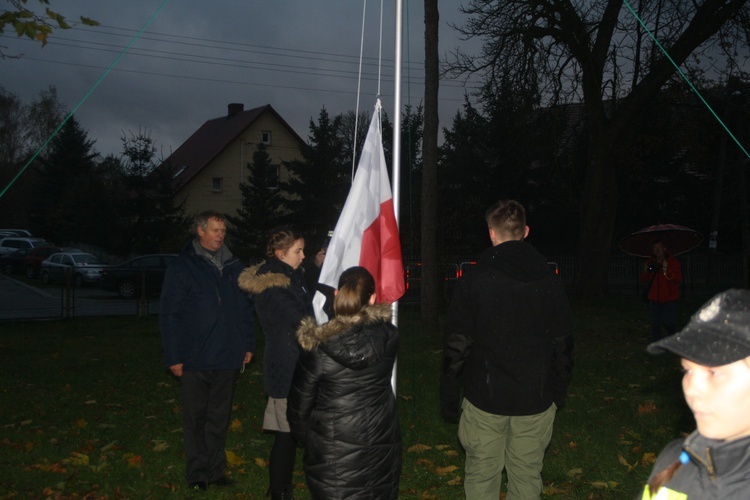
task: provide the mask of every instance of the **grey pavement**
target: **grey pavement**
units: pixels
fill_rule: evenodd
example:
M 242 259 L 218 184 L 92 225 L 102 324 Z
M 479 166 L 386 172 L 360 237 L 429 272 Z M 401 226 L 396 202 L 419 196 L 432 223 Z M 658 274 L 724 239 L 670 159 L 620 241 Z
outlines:
M 71 317 L 119 315 L 138 315 L 139 300 L 128 300 L 120 299 L 115 292 L 107 292 L 94 287 L 85 287 L 65 291 L 64 286 L 33 286 L 7 275 L 0 275 L 0 320 L 55 319 Z M 145 305 L 147 314 L 158 314 L 158 299 L 153 298 Z

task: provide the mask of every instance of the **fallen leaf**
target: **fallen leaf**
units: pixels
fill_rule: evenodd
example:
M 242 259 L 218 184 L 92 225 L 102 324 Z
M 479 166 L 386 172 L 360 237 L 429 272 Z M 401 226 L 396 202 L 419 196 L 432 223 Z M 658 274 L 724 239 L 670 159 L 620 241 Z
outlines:
M 641 459 L 641 463 L 646 466 L 653 465 L 655 461 L 656 457 L 655 453 L 651 452 L 646 452 L 648 453 L 644 453 Z
M 572 441 L 568 443 L 568 448 L 572 449 L 576 449 L 578 446 L 578 444 L 576 442 Z
M 68 458 L 62 460 L 63 463 L 79 466 L 87 466 L 89 463 L 89 456 L 83 453 L 73 451 Z
M 462 484 L 462 477 L 458 476 L 448 481 L 447 480 L 447 484 L 453 486 Z
M 52 464 L 35 464 L 31 466 L 31 468 L 51 472 L 56 473 L 67 474 L 67 471 L 60 462 L 56 462 Z
M 242 423 L 240 419 L 236 418 L 231 421 L 230 427 L 229 427 L 231 431 L 238 431 L 242 430 Z
M 575 468 L 570 470 L 566 473 L 567 477 L 571 478 L 576 477 L 580 477 L 583 473 L 583 469 L 581 468 Z
M 450 445 L 440 444 L 439 445 L 435 445 L 435 449 L 440 450 L 442 450 L 450 448 Z
M 110 443 L 101 448 L 100 450 L 103 454 L 104 453 L 120 448 L 117 445 L 117 441 L 114 441 Z
M 447 456 L 457 456 L 459 455 L 458 451 L 454 450 L 447 450 L 442 453 Z
M 417 464 L 422 466 L 431 467 L 433 466 L 433 462 L 431 460 L 424 458 L 420 458 L 417 460 Z
M 419 453 L 433 449 L 430 446 L 422 444 L 415 444 L 408 448 L 406 452 L 413 453 Z
M 598 488 L 610 489 L 616 487 L 620 484 L 614 481 L 596 481 L 590 483 L 593 487 Z
M 269 463 L 268 460 L 261 458 L 255 458 L 254 462 L 255 462 L 256 465 L 260 467 L 267 468 Z
M 80 429 L 86 428 L 88 425 L 88 423 L 86 419 L 80 418 L 75 421 L 75 426 L 79 428 Z
M 152 447 L 152 451 L 159 452 L 167 450 L 169 446 L 167 442 L 163 440 L 156 440 L 152 441 L 153 446 Z
M 435 470 L 436 473 L 441 476 L 445 476 L 458 469 L 458 467 L 454 465 L 449 465 L 451 466 L 441 467 L 437 467 Z
M 560 488 L 554 485 L 549 485 L 544 487 L 542 491 L 544 495 L 551 496 L 556 495 L 560 495 L 569 493 L 569 489 L 566 489 Z
M 98 402 L 95 400 L 87 400 L 89 401 L 86 401 L 82 404 L 90 405 L 95 404 Z
M 122 457 L 128 462 L 128 466 L 132 468 L 137 468 L 141 466 L 142 464 L 142 458 L 140 455 L 136 455 L 132 453 L 127 453 Z
M 639 404 L 638 409 L 638 413 L 641 415 L 646 414 L 650 414 L 658 412 L 658 409 L 653 401 L 647 401 L 642 404 Z
M 96 473 L 103 471 L 104 469 L 108 467 L 108 463 L 105 461 L 106 462 L 102 462 L 98 465 L 94 466 L 95 465 L 90 465 L 89 468 L 94 472 L 98 472 Z
M 232 466 L 237 466 L 246 463 L 246 461 L 234 452 L 228 450 L 227 449 L 226 454 L 227 463 Z
M 622 454 L 618 454 L 618 460 L 620 463 L 628 468 L 628 472 L 630 472 L 636 468 L 637 464 L 637 462 L 631 465 L 625 458 Z

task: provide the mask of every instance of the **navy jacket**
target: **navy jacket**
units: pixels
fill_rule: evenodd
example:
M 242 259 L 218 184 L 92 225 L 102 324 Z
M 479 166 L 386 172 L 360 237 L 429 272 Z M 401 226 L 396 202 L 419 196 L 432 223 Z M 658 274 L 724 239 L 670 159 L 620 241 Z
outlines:
M 192 371 L 236 370 L 242 368 L 245 352 L 255 352 L 255 344 L 252 300 L 238 288 L 237 280 L 245 265 L 224 247 L 225 260 L 221 271 L 205 257 L 196 253 L 191 240 L 183 249 L 179 257 L 169 267 L 166 272 L 161 296 L 159 321 L 164 353 L 164 364 L 168 367 L 183 362 L 183 370 Z

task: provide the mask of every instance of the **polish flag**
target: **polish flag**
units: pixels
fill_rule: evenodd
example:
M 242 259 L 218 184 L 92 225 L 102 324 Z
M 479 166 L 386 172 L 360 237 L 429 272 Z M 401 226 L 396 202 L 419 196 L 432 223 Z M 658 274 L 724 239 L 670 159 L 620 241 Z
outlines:
M 345 270 L 353 266 L 363 266 L 375 277 L 377 302 L 395 302 L 404 294 L 405 288 L 399 232 L 395 216 L 393 200 L 383 149 L 380 113 L 381 105 L 378 99 L 352 185 L 330 241 L 318 282 L 337 289 L 340 275 Z M 324 297 L 319 291 L 313 300 L 317 321 L 324 324 L 328 319 L 323 311 Z

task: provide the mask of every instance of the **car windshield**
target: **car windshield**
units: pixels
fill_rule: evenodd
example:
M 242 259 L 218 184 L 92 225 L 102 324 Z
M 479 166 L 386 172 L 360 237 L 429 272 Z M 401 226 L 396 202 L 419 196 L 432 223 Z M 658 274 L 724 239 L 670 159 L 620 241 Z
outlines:
M 73 254 L 72 257 L 76 264 L 89 265 L 98 265 L 102 263 L 95 255 L 91 254 Z

